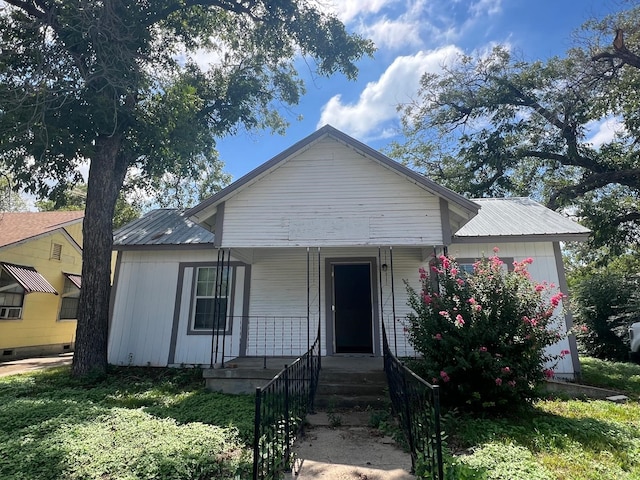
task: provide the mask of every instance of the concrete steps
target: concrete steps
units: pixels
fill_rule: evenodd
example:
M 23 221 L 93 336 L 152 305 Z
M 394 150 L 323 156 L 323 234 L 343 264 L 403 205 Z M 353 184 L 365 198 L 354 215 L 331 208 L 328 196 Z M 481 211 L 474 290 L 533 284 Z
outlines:
M 324 362 L 320 375 L 319 383 L 314 406 L 321 409 L 346 409 L 359 408 L 364 410 L 368 407 L 379 408 L 384 406 L 388 398 L 386 378 L 381 363 L 374 359 L 367 364 L 355 361 L 352 366 L 354 370 L 349 370 L 349 358 L 345 358 L 341 364 L 335 365 L 331 362 Z

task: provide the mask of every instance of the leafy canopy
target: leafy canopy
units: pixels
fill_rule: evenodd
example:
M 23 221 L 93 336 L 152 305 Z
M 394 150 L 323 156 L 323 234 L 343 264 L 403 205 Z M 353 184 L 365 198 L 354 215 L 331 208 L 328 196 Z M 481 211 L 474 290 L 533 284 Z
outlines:
M 509 196 L 528 196 L 538 199 L 551 208 L 576 214 L 593 231 L 592 246 L 606 247 L 605 253 L 620 253 L 640 243 L 640 106 L 637 93 L 640 88 L 640 58 L 635 53 L 640 47 L 640 6 L 584 27 L 589 43 L 571 50 L 563 58 L 555 57 L 545 61 L 526 62 L 518 59 L 504 46 L 497 46 L 489 54 L 461 56 L 443 67 L 442 74 L 424 74 L 418 94 L 414 101 L 400 107 L 407 143 L 393 145 L 391 154 L 458 192 L 474 197 Z M 598 139 L 593 135 L 601 127 L 609 136 Z M 613 43 L 615 28 L 620 32 Z

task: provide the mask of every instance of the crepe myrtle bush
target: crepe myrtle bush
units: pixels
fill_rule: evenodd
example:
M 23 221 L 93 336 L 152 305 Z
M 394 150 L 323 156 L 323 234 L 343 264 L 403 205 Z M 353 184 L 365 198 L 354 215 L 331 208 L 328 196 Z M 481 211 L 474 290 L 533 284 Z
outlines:
M 512 271 L 507 271 L 495 248 L 493 256 L 479 260 L 473 266 L 473 272 L 463 272 L 453 258 L 444 255 L 435 259 L 429 272 L 423 268 L 419 270 L 422 287 L 419 292 L 408 285 L 409 304 L 413 311 L 407 318 L 407 331 L 410 343 L 421 356 L 413 366 L 427 381 L 440 385 L 443 402 L 447 405 L 474 410 L 489 410 L 526 403 L 536 397 L 537 389 L 546 377 L 553 377 L 553 370 L 547 367 L 569 352 L 565 350 L 558 356 L 551 356 L 545 349 L 563 338 L 565 332 L 560 329 L 561 300 L 566 296 L 557 290 L 553 284 L 534 282 L 526 268 L 534 261 L 530 258 L 514 263 Z

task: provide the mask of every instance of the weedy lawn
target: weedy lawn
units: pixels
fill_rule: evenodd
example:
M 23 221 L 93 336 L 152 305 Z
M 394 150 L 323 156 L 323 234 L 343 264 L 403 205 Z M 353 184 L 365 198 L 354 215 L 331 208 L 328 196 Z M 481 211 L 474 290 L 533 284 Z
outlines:
M 449 443 L 460 461 L 482 472 L 464 478 L 484 478 L 492 480 L 623 480 L 640 479 L 640 405 L 637 398 L 640 393 L 640 365 L 606 362 L 590 358 L 583 358 L 583 383 L 615 389 L 625 392 L 631 399 L 627 404 L 618 404 L 606 401 L 549 398 L 537 401 L 531 408 L 519 410 L 500 418 L 480 418 L 453 414 L 445 420 L 450 435 Z
M 206 392 L 200 370 L 188 370 L 116 368 L 106 378 L 80 381 L 70 378 L 68 367 L 33 373 L 0 378 L 0 478 L 4 480 L 28 480 L 94 479 L 107 480 L 159 479 L 168 480 L 244 479 L 250 477 L 251 453 L 247 446 L 252 436 L 254 400 L 252 396 L 234 396 Z

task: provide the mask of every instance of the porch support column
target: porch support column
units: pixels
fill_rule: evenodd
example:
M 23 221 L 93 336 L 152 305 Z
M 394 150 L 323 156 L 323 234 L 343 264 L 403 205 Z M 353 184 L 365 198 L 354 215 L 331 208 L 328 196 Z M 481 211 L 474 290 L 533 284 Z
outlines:
M 393 317 L 394 339 L 394 352 L 397 358 L 398 353 L 397 346 L 397 333 L 396 322 L 397 324 L 396 315 L 395 299 L 394 280 L 393 252 L 393 247 L 391 246 L 389 247 L 390 257 L 390 263 L 391 285 L 392 311 Z
M 382 275 L 382 265 L 381 248 L 379 245 L 378 250 L 378 263 L 379 285 L 379 292 L 380 312 L 382 327 L 383 336 L 387 337 L 386 336 L 386 328 L 384 324 L 384 306 L 383 308 L 384 302 L 383 296 Z
M 306 250 L 307 254 L 307 353 L 310 348 L 310 249 L 308 246 Z
M 321 304 L 321 250 L 319 246 L 317 249 L 317 253 L 318 267 L 317 265 L 318 273 L 318 326 L 318 331 L 317 333 L 319 349 L 319 355 L 318 359 L 319 363 L 319 367 L 321 368 L 321 356 L 322 345 L 321 336 Z

